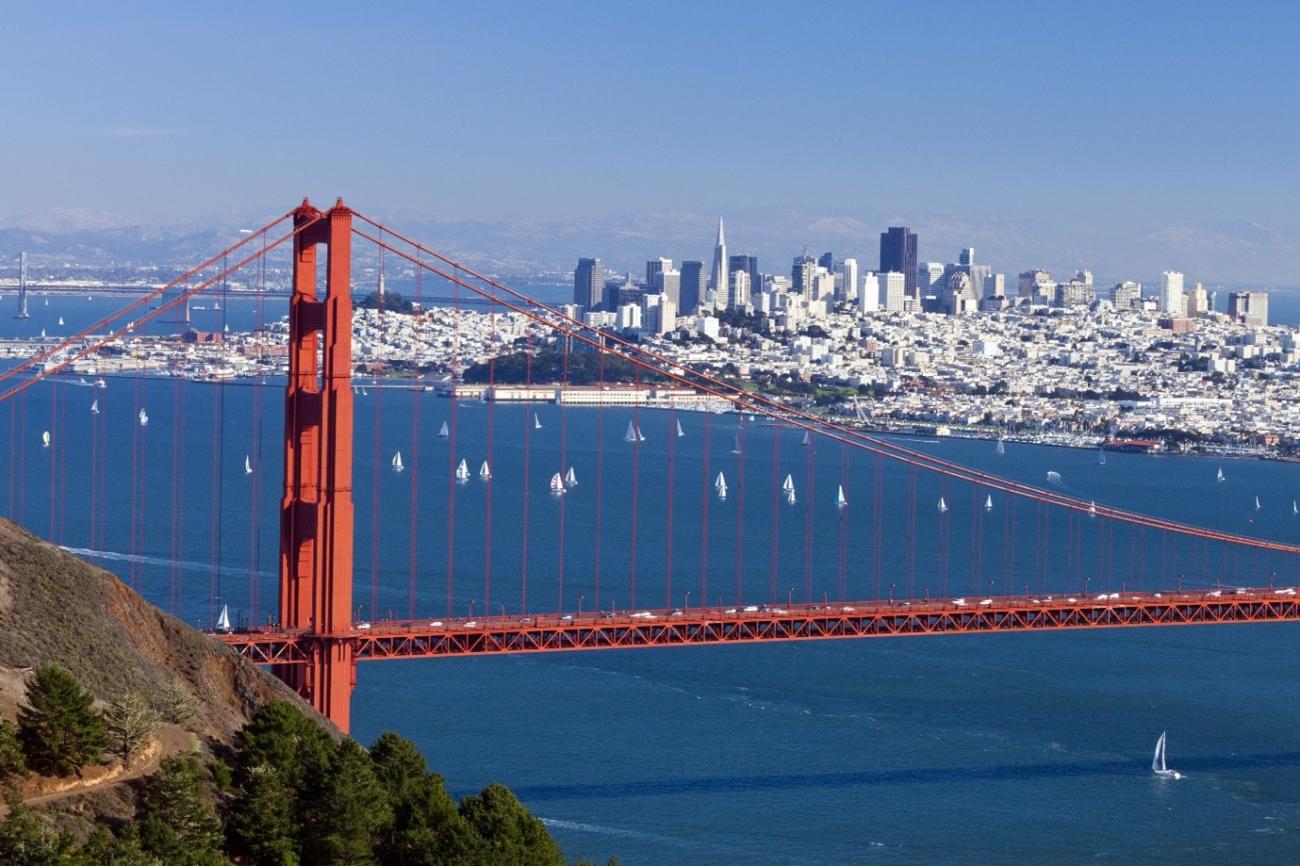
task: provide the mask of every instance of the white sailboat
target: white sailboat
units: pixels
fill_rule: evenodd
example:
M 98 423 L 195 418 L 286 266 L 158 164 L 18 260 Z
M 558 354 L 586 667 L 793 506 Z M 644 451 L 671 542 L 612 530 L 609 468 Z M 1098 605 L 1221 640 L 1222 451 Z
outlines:
M 940 514 L 946 513 L 949 509 L 945 501 L 944 497 L 941 496 L 938 501 L 937 508 Z
M 449 426 L 447 421 L 443 421 L 441 425 L 437 434 L 439 438 L 449 438 Z
M 1154 776 L 1178 780 L 1182 778 L 1181 774 L 1176 771 L 1168 769 L 1166 762 L 1166 732 L 1162 732 L 1157 742 L 1153 756 L 1152 769 Z
M 800 444 L 805 447 L 810 445 L 810 435 L 809 431 L 805 431 Z
M 1046 474 L 1046 481 L 1053 483 L 1059 483 L 1061 479 L 1060 473 L 1050 469 Z
M 488 461 L 484 460 L 479 471 L 479 478 L 483 481 L 491 481 L 492 475 Z
M 836 504 L 838 508 L 843 508 L 847 506 L 847 500 L 842 484 L 837 487 Z
M 577 486 L 578 482 L 575 470 L 571 465 L 566 474 L 564 480 L 566 487 L 571 488 Z
M 99 414 L 100 410 L 98 406 L 98 402 L 97 398 L 92 401 L 92 404 L 90 410 L 92 414 Z
M 993 508 L 993 501 L 990 494 L 987 494 L 985 503 L 984 507 L 986 511 L 991 511 Z
M 725 501 L 727 494 L 727 486 L 724 473 L 720 470 L 714 484 L 719 499 Z
M 685 436 L 685 434 L 679 419 L 676 422 L 676 436 L 680 438 Z
M 1300 514 L 1300 506 L 1297 505 L 1297 501 L 1293 499 L 1293 515 Z
M 229 615 L 228 605 L 223 605 L 215 627 L 216 631 L 228 633 L 232 631 L 232 628 Z
M 551 494 L 558 496 L 565 494 L 565 488 L 562 476 L 559 472 L 555 472 L 551 478 L 549 483 L 549 487 Z
M 391 460 L 391 465 L 394 472 L 401 473 L 405 469 L 400 450 L 397 450 Z
M 636 442 L 642 442 L 646 441 L 645 437 L 637 426 L 635 431 L 636 433 Z
M 49 448 L 51 443 L 51 433 L 47 430 L 42 433 L 42 448 Z
M 1096 517 L 1096 507 L 1094 501 L 1090 501 L 1088 511 L 1090 517 Z
M 731 451 L 732 454 L 741 454 L 741 446 L 740 437 L 738 433 L 734 435 L 733 444 Z
M 63 317 L 59 315 L 57 323 L 60 326 L 64 326 L 65 323 Z
M 1097 462 L 1098 465 L 1106 465 L 1106 455 L 1105 450 L 1103 445 L 1099 447 Z
M 1226 479 L 1222 467 L 1220 466 L 1217 471 L 1216 480 L 1219 482 L 1224 482 Z
M 638 432 L 633 421 L 629 421 L 623 441 L 630 443 L 635 443 L 640 441 Z
M 542 425 L 538 416 L 537 413 L 534 413 L 534 429 L 542 429 Z
M 462 459 L 459 463 L 455 471 L 455 478 L 457 482 L 464 483 L 468 481 L 470 474 L 466 459 Z
M 244 464 L 244 471 L 246 475 L 250 475 L 254 472 L 251 464 L 251 459 L 250 455 L 246 453 Z
M 147 414 L 146 410 L 142 408 L 139 413 L 138 418 L 140 426 L 147 426 L 149 422 L 149 417 Z
M 795 505 L 797 500 L 795 486 L 791 475 L 788 474 L 783 482 L 782 487 L 783 494 L 788 504 Z
M 1258 496 L 1255 496 L 1254 503 L 1254 507 L 1257 511 L 1261 509 L 1261 504 Z
M 997 441 L 995 451 L 997 455 L 1005 455 L 1005 438 L 1000 436 Z

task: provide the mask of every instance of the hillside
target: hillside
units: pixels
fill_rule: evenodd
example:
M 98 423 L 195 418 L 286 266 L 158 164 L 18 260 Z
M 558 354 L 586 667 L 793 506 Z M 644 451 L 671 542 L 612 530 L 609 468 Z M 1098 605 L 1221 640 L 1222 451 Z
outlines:
M 52 661 L 66 668 L 95 696 L 104 701 L 129 690 L 152 695 L 179 681 L 198 698 L 199 710 L 192 727 L 199 736 L 227 744 L 257 709 L 276 699 L 285 699 L 319 719 L 293 692 L 268 673 L 140 598 L 113 575 L 39 539 L 12 522 L 0 519 L 0 717 L 12 718 L 29 669 Z

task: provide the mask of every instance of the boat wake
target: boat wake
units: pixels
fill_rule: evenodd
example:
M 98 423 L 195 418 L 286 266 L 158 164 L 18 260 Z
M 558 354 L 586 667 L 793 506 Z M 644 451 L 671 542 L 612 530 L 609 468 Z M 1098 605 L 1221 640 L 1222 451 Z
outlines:
M 549 828 L 574 831 L 609 836 L 639 839 L 683 846 L 687 844 L 680 840 L 645 832 L 624 828 L 558 819 L 541 817 L 540 821 Z
M 183 560 L 113 551 L 94 550 L 61 545 L 61 550 L 86 559 L 116 562 L 124 562 L 165 567 L 178 567 L 187 571 L 206 572 L 210 573 L 213 569 L 212 563 Z M 233 575 L 248 575 L 248 569 L 242 566 L 224 565 L 219 568 L 219 573 Z M 260 577 L 276 577 L 276 573 L 260 570 L 255 573 Z

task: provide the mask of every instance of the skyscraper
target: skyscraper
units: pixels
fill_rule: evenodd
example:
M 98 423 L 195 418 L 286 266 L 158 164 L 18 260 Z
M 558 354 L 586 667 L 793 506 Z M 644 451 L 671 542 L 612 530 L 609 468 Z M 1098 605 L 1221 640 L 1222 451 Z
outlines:
M 14 317 L 17 319 L 26 319 L 30 317 L 28 310 L 27 289 L 27 253 L 21 252 L 19 258 L 18 310 Z
M 680 271 L 679 300 L 678 311 L 684 315 L 693 315 L 696 311 L 705 295 L 705 286 L 702 261 L 682 261 Z
M 1251 326 L 1266 326 L 1268 322 L 1268 293 L 1257 291 L 1237 291 L 1230 294 L 1228 300 L 1228 315 L 1235 320 Z
M 880 282 L 880 289 L 884 297 L 884 310 L 891 312 L 903 311 L 905 307 L 906 281 L 906 275 L 896 272 L 887 272 L 878 275 Z
M 806 293 L 810 290 L 815 270 L 817 266 L 815 259 L 805 254 L 793 258 L 791 278 L 791 291 Z
M 827 251 L 820 256 L 817 263 L 829 273 L 833 273 L 836 271 L 834 258 L 832 252 Z
M 917 289 L 917 236 L 907 227 L 891 227 L 880 237 L 880 273 L 902 272 L 905 281 L 904 290 L 906 295 L 913 298 L 919 308 L 919 293 Z
M 580 258 L 574 276 L 574 303 L 588 311 L 597 309 L 601 304 L 605 280 L 603 267 L 599 258 Z
M 662 271 L 672 269 L 672 259 L 662 258 L 647 261 L 646 266 L 646 277 L 645 282 L 646 286 L 652 289 L 656 286 L 656 275 Z
M 728 258 L 723 220 L 720 216 L 710 275 L 709 288 L 714 291 L 716 296 L 728 293 L 729 288 Z M 718 306 L 725 306 L 720 302 Z
M 871 313 L 877 311 L 880 307 L 880 286 L 878 275 L 872 272 L 867 272 L 864 277 L 858 299 L 859 310 L 864 313 Z
M 730 255 L 728 259 L 728 270 L 730 274 L 743 270 L 748 276 L 751 297 L 761 291 L 762 283 L 762 278 L 758 270 L 757 257 L 745 255 Z
M 656 273 L 652 290 L 656 293 L 660 294 L 671 300 L 675 312 L 680 302 L 681 275 L 677 269 L 667 268 Z
M 858 291 L 858 264 L 855 258 L 845 258 L 841 263 L 842 277 L 839 301 L 846 302 L 856 299 Z
M 1185 311 L 1184 284 L 1184 276 L 1181 272 L 1165 271 L 1161 277 L 1160 304 L 1160 311 L 1178 317 L 1184 316 Z

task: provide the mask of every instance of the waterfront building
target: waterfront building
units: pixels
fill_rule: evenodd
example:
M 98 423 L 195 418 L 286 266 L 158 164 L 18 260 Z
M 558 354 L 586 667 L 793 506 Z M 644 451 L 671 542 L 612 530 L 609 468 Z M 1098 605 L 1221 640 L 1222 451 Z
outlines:
M 605 282 L 604 271 L 599 258 L 579 258 L 574 277 L 574 294 L 573 303 L 587 310 L 595 310 L 599 308 L 602 302 L 602 292 Z
M 1161 284 L 1159 300 L 1159 308 L 1161 312 L 1176 317 L 1182 317 L 1185 308 L 1184 287 L 1184 276 L 1181 272 L 1164 271 L 1161 276 Z
M 682 261 L 680 270 L 678 308 L 683 314 L 692 314 L 696 311 L 705 295 L 705 287 L 703 265 L 701 261 Z
M 1251 326 L 1266 326 L 1268 322 L 1268 293 L 1259 291 L 1237 291 L 1230 294 L 1228 300 L 1228 315 L 1235 320 Z
M 917 283 L 917 236 L 907 227 L 892 227 L 880 235 L 880 272 L 902 272 L 905 282 L 905 294 L 913 300 L 919 308 L 920 298 Z

